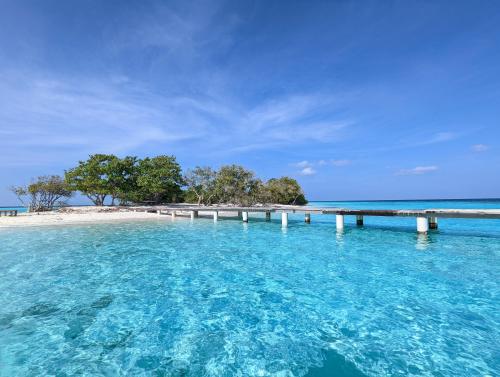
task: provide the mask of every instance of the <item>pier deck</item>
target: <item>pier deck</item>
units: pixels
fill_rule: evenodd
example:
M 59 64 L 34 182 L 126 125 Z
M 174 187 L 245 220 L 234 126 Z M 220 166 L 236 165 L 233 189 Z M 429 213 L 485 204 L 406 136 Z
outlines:
M 383 216 L 390 217 L 394 216 L 405 217 L 428 217 L 451 218 L 471 218 L 494 219 L 500 219 L 500 210 L 472 209 L 435 209 L 413 210 L 388 210 L 382 209 L 378 210 L 348 209 L 328 209 L 322 211 L 323 214 L 348 215 L 377 216 Z
M 213 215 L 214 221 L 218 220 L 219 212 L 227 213 L 228 212 L 236 213 L 244 222 L 248 222 L 248 213 L 266 213 L 266 220 L 271 220 L 271 213 L 280 213 L 283 227 L 288 226 L 288 213 L 305 213 L 305 222 L 309 223 L 311 220 L 310 214 L 332 215 L 336 216 L 336 229 L 341 231 L 344 227 L 344 216 L 356 216 L 356 224 L 359 226 L 363 225 L 363 216 L 405 217 L 415 217 L 417 222 L 417 232 L 426 234 L 429 229 L 437 229 L 438 225 L 438 218 L 490 219 L 500 219 L 500 209 L 414 209 L 402 210 L 380 209 L 362 209 L 330 208 L 322 208 L 302 206 L 274 206 L 252 207 L 220 206 L 189 206 L 180 205 L 172 206 L 132 207 L 132 210 L 155 212 L 159 214 L 169 214 L 174 218 L 179 213 L 189 213 L 192 219 L 198 217 L 199 213 L 208 213 Z

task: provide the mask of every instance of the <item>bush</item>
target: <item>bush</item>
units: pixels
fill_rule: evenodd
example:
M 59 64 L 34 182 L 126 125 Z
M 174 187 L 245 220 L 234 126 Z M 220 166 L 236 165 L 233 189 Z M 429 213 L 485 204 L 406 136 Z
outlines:
M 53 210 L 55 206 L 60 206 L 65 204 L 65 201 L 60 199 L 69 199 L 72 195 L 72 191 L 62 177 L 55 175 L 51 175 L 49 176 L 40 176 L 32 183 L 26 186 L 17 186 L 11 187 L 11 191 L 16 195 L 23 205 L 27 207 L 30 212 L 48 211 Z

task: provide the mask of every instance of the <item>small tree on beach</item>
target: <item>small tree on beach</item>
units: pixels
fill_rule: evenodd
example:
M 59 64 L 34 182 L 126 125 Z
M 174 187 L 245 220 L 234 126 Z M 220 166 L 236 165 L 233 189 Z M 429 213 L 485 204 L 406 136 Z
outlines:
M 63 199 L 69 199 L 72 195 L 72 191 L 62 177 L 55 175 L 51 175 L 47 176 L 41 176 L 27 186 L 13 186 L 10 189 L 18 198 L 22 204 L 26 206 L 30 212 L 35 212 L 52 210 L 57 205 L 64 205 L 65 203 Z
M 199 167 L 199 166 L 187 172 L 184 179 L 187 187 L 187 198 L 194 196 L 196 199 L 198 205 L 202 204 L 207 205 L 211 204 L 216 194 L 215 186 L 216 182 L 217 172 L 209 167 Z

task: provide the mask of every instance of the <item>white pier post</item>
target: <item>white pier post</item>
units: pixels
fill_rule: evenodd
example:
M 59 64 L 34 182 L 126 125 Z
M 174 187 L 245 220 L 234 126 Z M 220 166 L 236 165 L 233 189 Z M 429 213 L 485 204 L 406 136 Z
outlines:
M 305 220 L 304 218 L 305 223 L 310 223 L 311 221 L 311 217 L 310 213 L 306 213 L 305 216 Z
M 213 218 L 214 222 L 217 222 L 218 220 L 218 211 L 214 211 L 213 214 Z
M 242 212 L 242 218 L 243 222 L 248 222 L 248 212 L 244 211 L 246 212 Z
M 158 210 L 156 211 L 157 215 L 161 215 L 161 210 Z
M 271 213 L 270 211 L 266 211 L 266 221 L 271 221 Z
M 196 216 L 195 211 L 190 211 L 190 217 L 192 221 L 194 220 Z
M 288 213 L 284 212 L 281 215 L 282 223 L 282 227 L 285 228 L 288 226 Z
M 357 215 L 356 218 L 356 222 L 357 226 L 362 226 L 364 222 L 363 215 Z
M 336 228 L 338 231 L 342 231 L 344 228 L 344 215 L 336 215 Z
M 173 220 L 175 220 L 176 216 L 176 211 L 172 211 L 171 214 L 172 221 Z
M 425 234 L 428 232 L 429 224 L 427 217 L 418 217 L 416 218 L 417 224 L 417 232 L 421 234 Z
M 438 229 L 438 224 L 437 217 L 430 217 L 429 220 L 429 229 Z

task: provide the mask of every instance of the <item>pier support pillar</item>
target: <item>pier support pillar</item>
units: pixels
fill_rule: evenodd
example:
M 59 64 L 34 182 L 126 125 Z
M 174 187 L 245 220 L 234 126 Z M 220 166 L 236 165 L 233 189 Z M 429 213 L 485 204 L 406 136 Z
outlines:
M 284 212 L 281 214 L 282 226 L 283 228 L 284 226 L 284 228 L 288 226 L 288 213 Z
M 266 211 L 265 217 L 266 219 L 266 221 L 271 221 L 271 213 L 270 211 Z
M 344 229 L 344 215 L 336 215 L 336 229 L 341 231 L 342 230 Z
M 161 210 L 158 210 L 156 211 L 157 215 L 161 215 Z
M 438 229 L 438 224 L 437 217 L 431 217 L 428 219 L 429 223 L 429 229 Z
M 172 211 L 171 214 L 172 221 L 173 220 L 175 220 L 176 216 L 176 211 Z
M 418 217 L 416 218 L 417 224 L 417 232 L 421 234 L 425 234 L 428 232 L 429 226 L 429 222 L 427 218 L 428 217 Z
M 248 212 L 244 211 L 246 212 L 242 212 L 242 218 L 243 222 L 248 222 Z
M 359 226 L 363 226 L 364 221 L 363 216 L 364 215 L 357 215 L 356 218 L 356 225 Z
M 217 222 L 218 220 L 218 211 L 214 211 L 213 214 L 213 218 L 214 222 Z
M 197 216 L 198 218 L 198 212 L 196 211 L 190 211 L 190 216 L 191 220 L 194 220 Z
M 238 211 L 237 214 L 238 218 L 241 219 L 242 217 L 242 211 Z
M 311 217 L 310 213 L 306 213 L 305 216 L 304 220 L 306 224 L 307 223 L 310 223 L 311 221 Z

